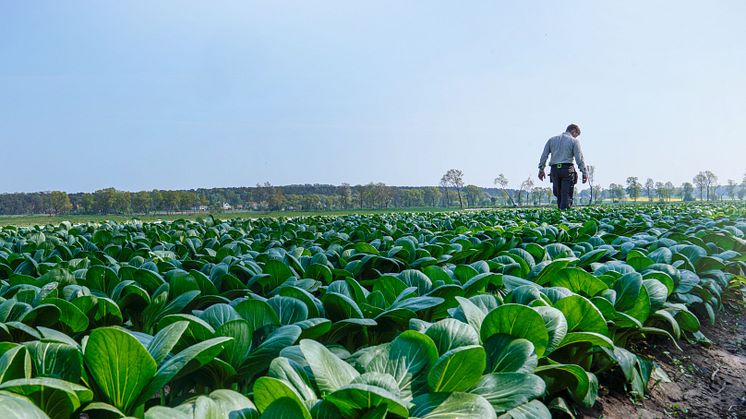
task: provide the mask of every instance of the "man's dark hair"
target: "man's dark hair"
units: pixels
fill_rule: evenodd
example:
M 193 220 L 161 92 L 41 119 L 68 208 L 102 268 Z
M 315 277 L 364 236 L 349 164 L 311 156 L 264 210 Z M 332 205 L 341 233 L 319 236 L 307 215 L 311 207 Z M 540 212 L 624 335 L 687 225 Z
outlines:
M 567 126 L 566 131 L 567 132 L 569 132 L 573 130 L 579 130 L 579 127 L 575 124 L 571 124 Z

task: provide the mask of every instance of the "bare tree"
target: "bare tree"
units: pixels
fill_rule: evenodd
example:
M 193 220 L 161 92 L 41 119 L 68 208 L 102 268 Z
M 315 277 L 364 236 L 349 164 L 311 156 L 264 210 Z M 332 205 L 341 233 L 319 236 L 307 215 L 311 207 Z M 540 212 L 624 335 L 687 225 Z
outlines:
M 463 178 L 463 171 L 456 169 L 449 169 L 446 173 L 441 180 L 441 184 L 445 179 L 445 185 L 450 186 L 456 189 L 458 196 L 459 200 L 460 208 L 463 208 L 463 201 L 461 191 L 464 185 Z
M 528 178 L 521 183 L 521 191 L 525 190 L 526 194 L 526 204 L 530 203 L 529 202 L 529 196 L 534 186 L 533 180 L 532 179 L 530 175 Z M 519 204 L 521 201 L 521 193 L 519 190 Z
M 593 204 L 594 196 L 594 192 L 595 170 L 595 166 L 589 165 L 586 166 L 587 169 L 588 179 L 590 191 L 590 197 L 589 204 Z
M 505 195 L 507 199 L 507 201 L 509 201 L 512 206 L 516 206 L 516 205 L 509 193 L 506 189 L 506 187 L 509 183 L 507 178 L 502 173 L 498 175 L 498 177 L 494 179 L 494 184 L 500 187 Z

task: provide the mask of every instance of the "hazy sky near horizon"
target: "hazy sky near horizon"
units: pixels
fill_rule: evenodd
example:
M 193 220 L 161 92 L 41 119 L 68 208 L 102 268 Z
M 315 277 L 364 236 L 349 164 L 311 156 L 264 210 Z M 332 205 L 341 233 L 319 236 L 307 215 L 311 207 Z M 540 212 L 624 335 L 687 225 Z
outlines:
M 449 167 L 463 170 L 466 183 L 489 187 L 498 173 L 504 173 L 515 187 L 529 175 L 536 180 L 538 158 L 547 138 L 560 133 L 569 122 L 579 123 L 586 161 L 596 166 L 598 184 L 623 183 L 628 175 L 682 184 L 701 170 L 713 170 L 722 182 L 743 179 L 746 161 L 746 2 L 740 1 L 470 1 L 284 1 L 19 1 L 0 0 L 0 144 L 4 153 L 0 192 L 53 190 L 90 191 L 111 186 L 124 190 L 175 189 L 251 185 L 268 180 L 271 184 L 384 182 L 393 185 L 435 185 Z

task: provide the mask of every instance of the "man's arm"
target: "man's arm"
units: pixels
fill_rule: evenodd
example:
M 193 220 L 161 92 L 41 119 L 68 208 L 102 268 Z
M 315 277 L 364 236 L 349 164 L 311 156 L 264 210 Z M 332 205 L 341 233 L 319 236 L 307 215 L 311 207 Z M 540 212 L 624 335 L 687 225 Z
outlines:
M 538 168 L 539 168 L 539 172 L 538 177 L 542 182 L 545 177 L 544 168 L 545 168 L 548 157 L 550 153 L 550 143 L 551 139 L 547 141 L 541 156 Z
M 580 144 L 580 142 L 575 138 L 574 143 L 573 151 L 575 160 L 577 162 L 579 170 L 580 170 L 583 176 L 583 183 L 586 183 L 588 178 L 587 169 L 585 165 L 584 158 Z

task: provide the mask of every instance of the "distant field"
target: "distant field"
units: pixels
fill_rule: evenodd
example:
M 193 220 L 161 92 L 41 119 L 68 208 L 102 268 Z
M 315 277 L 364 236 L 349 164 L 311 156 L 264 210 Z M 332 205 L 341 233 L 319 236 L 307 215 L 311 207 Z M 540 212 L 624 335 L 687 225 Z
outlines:
M 109 220 L 119 222 L 123 222 L 135 220 L 146 221 L 170 221 L 178 219 L 194 219 L 208 217 L 209 213 L 177 213 L 173 214 L 142 214 L 120 215 L 62 215 L 58 216 L 40 215 L 6 216 L 0 216 L 0 226 L 7 226 L 12 225 L 19 226 L 52 224 L 56 225 L 64 221 L 68 221 L 72 223 L 101 222 Z M 223 219 L 273 217 L 331 216 L 358 214 L 374 214 L 416 212 L 444 212 L 457 210 L 457 208 L 423 207 L 407 209 L 375 209 L 328 211 L 307 211 L 231 212 L 213 214 L 214 218 Z
M 629 198 L 625 198 L 621 201 L 628 202 L 648 202 L 652 203 L 669 202 L 680 202 L 683 200 L 680 198 L 675 198 L 667 199 L 663 201 L 657 200 L 659 199 L 650 200 L 646 197 L 639 197 L 635 199 Z

